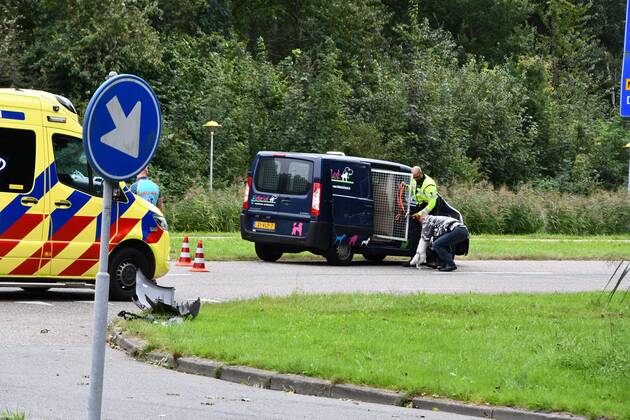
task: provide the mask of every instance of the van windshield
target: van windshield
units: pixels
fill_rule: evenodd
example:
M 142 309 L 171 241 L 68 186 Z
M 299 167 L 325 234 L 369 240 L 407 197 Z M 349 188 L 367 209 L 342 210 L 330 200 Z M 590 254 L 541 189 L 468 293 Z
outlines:
M 294 195 L 304 195 L 310 191 L 312 183 L 313 162 L 298 159 L 279 157 L 265 157 L 260 159 L 255 172 L 254 181 L 255 189 L 262 192 Z

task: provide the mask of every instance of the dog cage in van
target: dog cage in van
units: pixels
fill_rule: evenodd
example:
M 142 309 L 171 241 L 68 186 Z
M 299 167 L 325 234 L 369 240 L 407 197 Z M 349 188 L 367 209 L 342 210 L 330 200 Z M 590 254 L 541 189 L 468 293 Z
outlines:
M 390 240 L 407 241 L 409 220 L 407 216 L 410 209 L 411 201 L 411 191 L 408 186 L 411 184 L 412 176 L 409 172 L 399 172 L 388 170 L 372 168 L 371 170 L 374 206 L 374 230 L 373 236 L 377 238 Z

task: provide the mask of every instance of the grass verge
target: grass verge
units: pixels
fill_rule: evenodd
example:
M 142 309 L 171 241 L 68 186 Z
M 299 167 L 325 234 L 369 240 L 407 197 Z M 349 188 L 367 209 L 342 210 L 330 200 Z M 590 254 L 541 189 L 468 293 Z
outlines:
M 542 235 L 475 235 L 471 237 L 469 259 L 528 259 L 591 260 L 616 260 L 630 258 L 630 235 L 594 236 Z M 188 234 L 193 258 L 198 239 L 203 239 L 205 258 L 209 260 L 257 260 L 252 242 L 242 240 L 239 233 L 217 233 L 195 232 Z M 171 258 L 178 259 L 184 234 L 175 232 L 171 236 Z M 320 260 L 324 258 L 307 252 L 296 254 L 284 254 L 282 259 L 296 259 Z M 360 259 L 360 255 L 354 257 Z
M 606 306 L 606 295 L 599 293 L 575 294 L 525 295 L 417 295 L 400 296 L 383 294 L 305 295 L 296 294 L 283 298 L 262 297 L 254 300 L 204 306 L 196 320 L 167 327 L 142 321 L 128 321 L 125 326 L 131 333 L 144 337 L 155 347 L 171 352 L 286 372 L 326 378 L 335 381 L 369 385 L 417 394 L 450 397 L 465 401 L 513 406 L 542 410 L 567 411 L 584 415 L 626 419 L 630 418 L 630 339 L 629 300 L 621 301 L 621 295 Z

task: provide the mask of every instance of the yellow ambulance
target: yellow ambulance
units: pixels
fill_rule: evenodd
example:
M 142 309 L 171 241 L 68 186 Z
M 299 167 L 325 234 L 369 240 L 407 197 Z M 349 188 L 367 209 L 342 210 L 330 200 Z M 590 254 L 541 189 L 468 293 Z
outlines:
M 64 97 L 40 91 L 15 89 L 0 89 L 0 286 L 28 288 L 43 290 L 53 287 L 93 287 L 98 267 L 102 203 L 102 180 L 88 165 L 82 142 L 82 130 L 74 105 Z M 124 300 L 132 298 L 135 292 L 136 271 L 140 269 L 150 279 L 160 277 L 168 271 L 169 239 L 168 228 L 162 213 L 147 201 L 133 194 L 123 182 L 114 191 L 114 201 L 112 205 L 109 265 L 111 299 Z

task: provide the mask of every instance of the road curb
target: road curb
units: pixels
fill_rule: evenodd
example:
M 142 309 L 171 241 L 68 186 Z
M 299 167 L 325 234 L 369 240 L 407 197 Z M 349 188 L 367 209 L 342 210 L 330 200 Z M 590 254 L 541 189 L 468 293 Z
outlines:
M 403 393 L 364 386 L 348 384 L 338 384 L 327 380 L 291 374 L 284 374 L 266 370 L 242 366 L 226 365 L 220 362 L 194 357 L 175 357 L 171 354 L 159 352 L 144 352 L 147 342 L 136 337 L 125 337 L 120 331 L 114 331 L 110 337 L 110 341 L 121 348 L 132 357 L 176 370 L 180 372 L 210 377 L 236 383 L 268 389 L 322 397 L 353 400 L 370 403 L 401 406 L 413 408 L 501 420 L 523 420 L 527 419 L 546 420 L 587 419 L 583 417 L 562 413 L 548 413 L 509 408 L 468 404 L 452 400 L 423 397 L 411 397 Z

